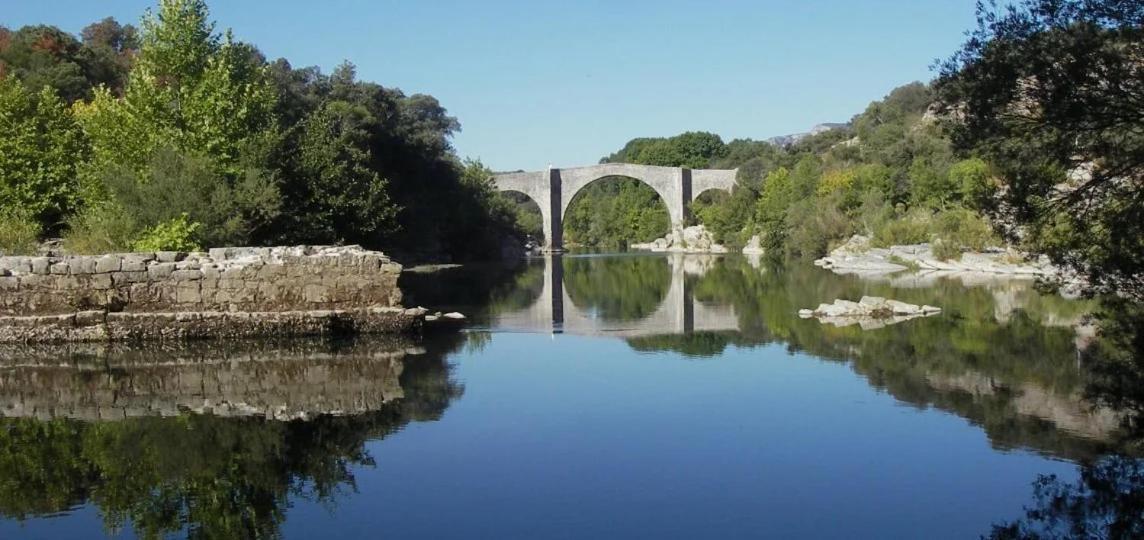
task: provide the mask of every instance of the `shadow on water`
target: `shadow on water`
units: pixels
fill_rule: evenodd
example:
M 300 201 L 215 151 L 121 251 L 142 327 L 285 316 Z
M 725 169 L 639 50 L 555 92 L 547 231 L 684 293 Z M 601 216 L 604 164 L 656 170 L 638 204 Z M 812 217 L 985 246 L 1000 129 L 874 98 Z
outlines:
M 451 379 L 445 355 L 464 344 L 464 334 L 419 344 L 399 339 L 359 339 L 348 341 L 196 342 L 174 347 L 142 347 L 75 345 L 31 348 L 7 347 L 0 354 L 0 408 L 0 516 L 18 520 L 59 513 L 86 503 L 98 508 L 108 533 L 130 527 L 137 536 L 154 538 L 176 533 L 195 538 L 276 537 L 291 497 L 331 504 L 357 488 L 353 468 L 376 465 L 364 443 L 385 437 L 411 422 L 437 420 L 464 389 Z

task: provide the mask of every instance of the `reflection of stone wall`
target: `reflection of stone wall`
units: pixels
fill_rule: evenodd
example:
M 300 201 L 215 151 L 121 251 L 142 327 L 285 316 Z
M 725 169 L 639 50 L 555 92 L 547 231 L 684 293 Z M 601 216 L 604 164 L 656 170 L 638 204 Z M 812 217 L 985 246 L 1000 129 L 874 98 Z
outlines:
M 82 344 L 45 347 L 0 346 L 0 416 L 48 418 L 66 417 L 87 420 L 110 420 L 149 415 L 175 415 L 181 411 L 208 412 L 224 416 L 258 415 L 280 420 L 311 417 L 320 414 L 356 414 L 380 409 L 382 405 L 404 395 L 399 383 L 405 354 L 420 352 L 410 342 L 394 338 L 357 343 L 341 350 L 320 342 L 229 342 L 224 347 L 214 342 L 191 343 L 177 348 L 146 347 L 139 348 L 106 345 Z

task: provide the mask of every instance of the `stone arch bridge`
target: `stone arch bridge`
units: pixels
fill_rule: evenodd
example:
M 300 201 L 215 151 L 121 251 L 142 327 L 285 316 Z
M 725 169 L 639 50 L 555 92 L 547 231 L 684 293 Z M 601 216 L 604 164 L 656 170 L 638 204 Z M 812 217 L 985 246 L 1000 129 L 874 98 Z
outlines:
M 695 197 L 707 190 L 718 189 L 729 192 L 735 184 L 737 169 L 694 169 L 615 163 L 608 163 L 591 166 L 566 168 L 550 168 L 544 171 L 504 173 L 495 174 L 492 179 L 498 191 L 513 191 L 523 193 L 537 203 L 540 208 L 547 251 L 560 251 L 562 247 L 562 223 L 569 204 L 580 190 L 597 180 L 607 177 L 620 176 L 637 179 L 654 189 L 667 206 L 673 228 L 682 226 L 689 213 L 689 205 Z

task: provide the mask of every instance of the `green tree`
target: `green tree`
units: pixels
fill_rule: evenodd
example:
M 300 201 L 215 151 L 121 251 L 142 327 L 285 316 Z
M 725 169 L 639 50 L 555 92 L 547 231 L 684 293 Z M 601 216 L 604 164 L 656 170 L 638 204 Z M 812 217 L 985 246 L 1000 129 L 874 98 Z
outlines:
M 124 97 L 118 100 L 109 90 L 98 90 L 93 101 L 77 109 L 81 122 L 93 145 L 96 170 L 105 170 L 112 165 L 126 165 L 142 171 L 157 150 L 163 146 L 198 153 L 211 159 L 219 173 L 234 179 L 252 165 L 259 165 L 257 153 L 276 137 L 277 128 L 274 116 L 276 94 L 264 67 L 254 62 L 248 48 L 234 42 L 228 33 L 224 38 L 214 33 L 205 4 L 202 0 L 161 0 L 158 13 L 148 12 L 143 21 L 139 56 L 131 72 Z
M 69 103 L 90 97 L 93 88 L 102 85 L 120 92 L 136 46 L 133 27 L 121 25 L 109 18 L 85 28 L 83 42 L 56 27 L 43 25 L 25 26 L 13 32 L 0 25 L 0 76 L 9 75 L 20 80 L 35 93 L 45 86 L 55 89 L 62 99 Z
M 19 81 L 12 77 L 0 77 L 0 131 L 4 134 L 0 139 L 0 209 L 18 209 L 49 230 L 56 230 L 64 217 L 76 208 L 80 195 L 77 180 L 77 163 L 82 161 L 87 153 L 87 147 L 81 132 L 69 112 L 52 87 L 43 87 L 37 94 L 29 93 Z
M 276 94 L 259 57 L 249 47 L 234 42 L 228 32 L 224 37 L 215 33 L 205 3 L 200 0 L 161 0 L 158 11 L 144 16 L 140 38 L 141 48 L 121 99 L 104 87 L 96 91 L 92 102 L 76 105 L 76 114 L 92 144 L 93 159 L 82 171 L 88 198 L 120 197 L 109 203 L 135 214 L 137 227 L 151 228 L 187 213 L 194 222 L 203 224 L 202 233 L 207 244 L 251 242 L 281 207 L 275 180 L 267 168 L 271 150 L 279 138 L 275 114 Z M 85 223 L 103 223 L 89 218 Z
M 781 248 L 785 242 L 787 231 L 787 212 L 794 199 L 794 194 L 790 172 L 785 168 L 780 168 L 767 175 L 763 182 L 763 188 L 757 204 L 756 215 L 756 221 L 760 226 L 765 246 L 769 249 Z
M 625 163 L 692 168 L 709 168 L 712 161 L 726 155 L 727 149 L 721 138 L 717 135 L 705 132 L 687 132 L 670 138 L 643 138 L 633 139 L 620 151 L 601 160 L 601 162 Z
M 299 126 L 295 170 L 288 178 L 286 197 L 297 205 L 287 215 L 288 233 L 293 241 L 315 242 L 335 240 L 374 243 L 393 225 L 397 209 L 389 199 L 386 180 L 373 168 L 370 146 L 370 130 L 378 121 L 365 106 L 344 101 L 327 101 L 306 117 Z
M 977 153 L 998 168 L 1013 220 L 1032 229 L 1034 240 L 1053 257 L 1085 274 L 1095 290 L 1144 297 L 1144 150 L 1144 120 L 1139 113 L 1144 94 L 1141 58 L 1144 54 L 1144 4 L 1114 0 L 1022 0 L 1006 8 L 979 3 L 978 24 L 960 50 L 944 63 L 936 86 L 949 115 L 953 142 L 960 151 Z
M 950 183 L 956 190 L 961 202 L 972 208 L 979 209 L 987 209 L 992 207 L 996 189 L 987 163 L 979 158 L 969 158 L 955 163 L 949 170 Z

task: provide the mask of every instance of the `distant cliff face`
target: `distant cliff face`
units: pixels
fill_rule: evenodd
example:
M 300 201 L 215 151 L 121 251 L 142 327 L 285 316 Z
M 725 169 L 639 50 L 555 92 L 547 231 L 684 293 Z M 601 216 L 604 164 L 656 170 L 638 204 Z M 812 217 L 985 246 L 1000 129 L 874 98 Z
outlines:
M 822 123 L 814 126 L 807 132 L 778 136 L 767 139 L 767 142 L 777 146 L 786 147 L 792 145 L 809 136 L 816 135 L 824 132 L 849 126 L 849 123 Z

